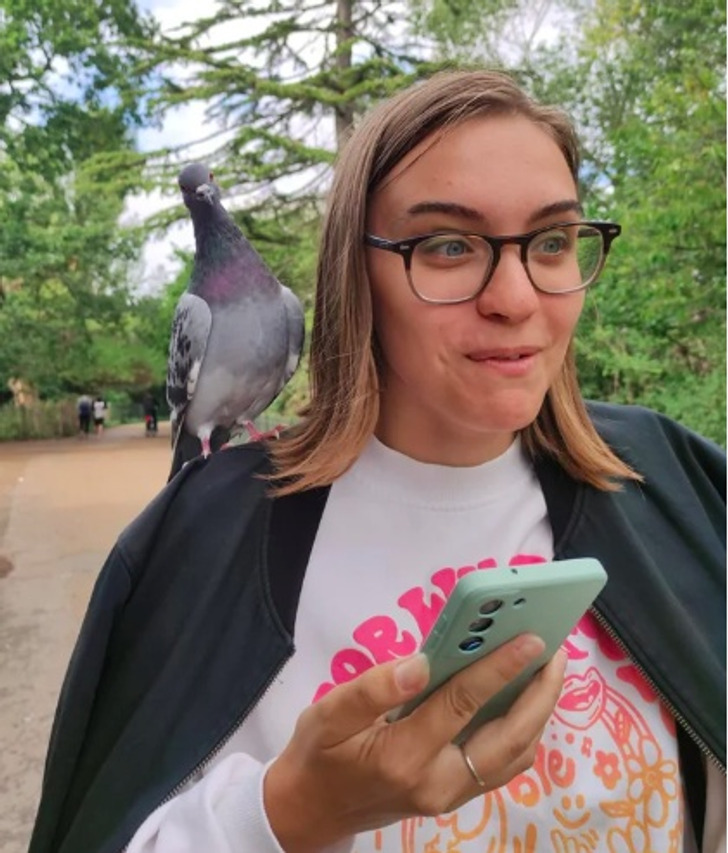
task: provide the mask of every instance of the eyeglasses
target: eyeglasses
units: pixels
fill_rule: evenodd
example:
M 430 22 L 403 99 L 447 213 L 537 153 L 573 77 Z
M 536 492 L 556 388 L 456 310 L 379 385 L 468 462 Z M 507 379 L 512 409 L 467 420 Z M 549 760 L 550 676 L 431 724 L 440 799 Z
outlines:
M 375 248 L 399 254 L 403 259 L 408 282 L 414 294 L 423 301 L 439 304 L 451 304 L 473 300 L 487 287 L 499 262 L 503 245 L 514 244 L 520 246 L 520 258 L 531 284 L 539 291 L 550 294 L 567 294 L 582 290 L 593 284 L 600 274 L 612 242 L 621 232 L 621 226 L 611 222 L 586 221 L 553 224 L 524 234 L 498 237 L 452 231 L 426 234 L 399 241 L 392 241 L 369 234 L 364 237 L 366 244 Z

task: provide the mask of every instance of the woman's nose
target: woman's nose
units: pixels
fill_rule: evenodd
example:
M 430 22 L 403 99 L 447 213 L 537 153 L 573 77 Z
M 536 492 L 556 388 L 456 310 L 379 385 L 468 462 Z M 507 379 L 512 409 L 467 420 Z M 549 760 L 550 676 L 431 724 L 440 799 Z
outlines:
M 520 247 L 516 245 L 507 245 L 502 247 L 499 259 L 487 285 L 476 300 L 478 311 L 484 316 L 497 316 L 512 322 L 520 322 L 535 312 L 539 305 L 540 297 L 530 280 L 522 259 Z

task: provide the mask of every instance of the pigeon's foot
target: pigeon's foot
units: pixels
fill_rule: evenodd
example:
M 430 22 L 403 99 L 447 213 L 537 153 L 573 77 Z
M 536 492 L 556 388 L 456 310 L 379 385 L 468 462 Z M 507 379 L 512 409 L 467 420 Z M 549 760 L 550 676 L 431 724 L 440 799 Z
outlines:
M 234 427 L 229 439 L 220 449 L 226 449 L 247 443 L 249 441 L 266 441 L 278 439 L 286 424 L 280 424 L 270 430 L 263 432 L 259 432 L 252 421 L 245 421 L 236 427 Z
M 227 449 L 247 443 L 250 437 L 244 432 L 237 432 L 235 433 L 231 433 L 229 440 L 221 445 L 220 449 Z
M 265 441 L 280 438 L 281 433 L 285 428 L 285 424 L 279 424 L 270 430 L 263 432 L 259 432 L 252 421 L 245 421 L 244 424 L 245 429 L 247 430 L 251 440 L 256 441 Z

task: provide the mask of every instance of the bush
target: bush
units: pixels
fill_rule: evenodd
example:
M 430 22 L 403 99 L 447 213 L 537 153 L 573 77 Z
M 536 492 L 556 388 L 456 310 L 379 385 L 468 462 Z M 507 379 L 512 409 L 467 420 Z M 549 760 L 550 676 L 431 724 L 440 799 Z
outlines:
M 30 405 L 22 406 L 7 404 L 0 406 L 0 441 L 52 438 L 75 435 L 78 430 L 78 424 L 75 401 L 69 400 L 60 401 L 37 401 Z

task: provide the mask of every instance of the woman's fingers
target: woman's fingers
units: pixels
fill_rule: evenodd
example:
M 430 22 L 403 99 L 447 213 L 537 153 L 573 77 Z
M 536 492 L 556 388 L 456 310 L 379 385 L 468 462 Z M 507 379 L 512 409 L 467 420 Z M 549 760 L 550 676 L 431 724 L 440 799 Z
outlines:
M 425 689 L 429 676 L 427 660 L 421 655 L 375 667 L 350 682 L 339 686 L 300 715 L 292 741 L 267 771 L 263 797 L 271 826 L 284 849 L 308 851 L 366 828 L 373 828 L 411 814 L 440 814 L 482 792 L 452 740 L 480 707 L 543 652 L 543 641 L 531 635 L 523 635 L 463 670 L 429 697 L 410 717 L 391 724 L 383 723 L 383 714 Z M 563 677 L 564 658 L 561 654 L 535 677 L 506 716 L 487 724 L 470 738 L 465 748 L 487 790 L 500 786 L 532 764 L 538 739 L 558 697 Z
M 455 675 L 413 712 L 409 719 L 401 721 L 398 725 L 416 727 L 420 741 L 426 732 L 433 732 L 431 743 L 433 753 L 438 751 L 444 744 L 453 740 L 481 707 L 511 681 L 528 665 L 538 658 L 544 650 L 543 639 L 531 634 L 523 634 L 500 647 L 480 660 L 468 666 Z
M 475 768 L 489 789 L 499 787 L 533 764 L 536 747 L 562 690 L 567 657 L 563 651 L 558 651 L 550 661 L 539 671 L 507 714 L 474 733 L 464 746 Z
M 534 678 L 506 715 L 489 722 L 479 729 L 460 747 L 450 744 L 432 761 L 435 772 L 430 775 L 432 789 L 426 793 L 433 805 L 433 813 L 451 811 L 479 794 L 502 786 L 532 765 L 546 724 L 560 695 L 567 655 L 559 651 Z M 475 772 L 483 783 L 482 787 L 465 761 L 465 754 L 469 758 Z
M 427 686 L 429 675 L 429 665 L 426 657 L 419 653 L 410 657 L 371 668 L 350 682 L 337 687 L 308 709 L 301 716 L 300 721 L 319 742 L 322 748 L 329 748 L 350 738 L 368 728 L 384 714 L 421 692 Z

